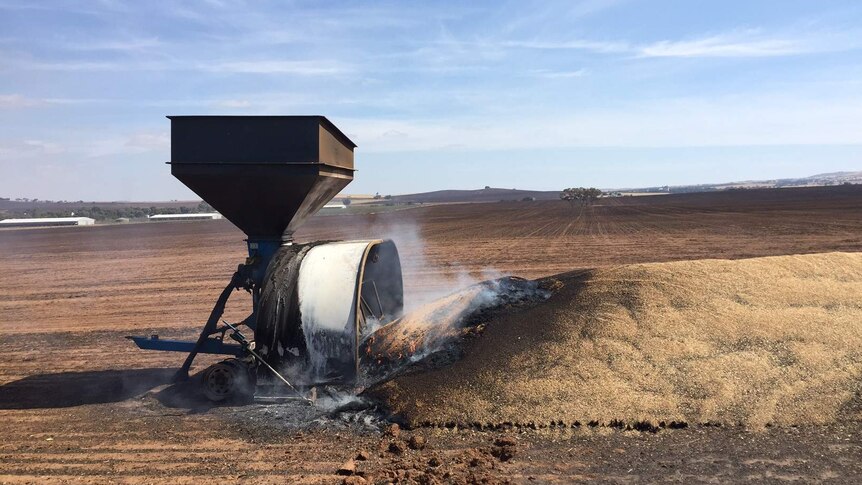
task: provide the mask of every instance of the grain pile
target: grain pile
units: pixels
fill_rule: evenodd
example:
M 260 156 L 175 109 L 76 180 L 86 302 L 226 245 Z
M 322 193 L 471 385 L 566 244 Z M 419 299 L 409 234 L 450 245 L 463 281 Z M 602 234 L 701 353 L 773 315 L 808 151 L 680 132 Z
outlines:
M 492 317 L 481 336 L 468 342 L 464 358 L 444 368 L 401 376 L 368 392 L 409 424 L 585 423 L 657 423 L 667 422 L 740 424 L 750 426 L 826 423 L 838 419 L 860 419 L 859 393 L 862 386 L 862 253 L 831 253 L 800 256 L 783 256 L 734 261 L 710 260 L 631 265 L 562 275 L 541 282 L 559 289 L 544 303 Z

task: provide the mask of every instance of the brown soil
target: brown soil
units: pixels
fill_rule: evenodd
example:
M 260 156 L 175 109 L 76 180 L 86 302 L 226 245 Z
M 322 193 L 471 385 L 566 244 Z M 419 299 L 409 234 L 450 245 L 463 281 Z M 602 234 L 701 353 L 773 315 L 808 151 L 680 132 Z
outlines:
M 198 332 L 215 298 L 245 254 L 242 234 L 225 221 L 184 223 L 138 224 L 103 227 L 0 231 L 0 420 L 0 483 L 78 482 L 83 483 L 221 482 L 278 483 L 340 483 L 337 468 L 364 448 L 372 459 L 357 462 L 357 470 L 378 473 L 425 466 L 435 456 L 443 463 L 439 480 L 458 483 L 477 470 L 469 465 L 479 455 L 477 479 L 568 483 L 578 478 L 616 481 L 715 478 L 726 481 L 753 478 L 842 479 L 848 482 L 859 476 L 862 428 L 856 421 L 805 427 L 775 427 L 755 435 L 738 428 L 693 426 L 651 434 L 588 426 L 558 430 L 522 430 L 514 458 L 504 462 L 494 455 L 494 442 L 504 431 L 420 429 L 428 444 L 422 451 L 406 448 L 401 456 L 377 449 L 384 440 L 375 424 L 368 428 L 339 415 L 321 424 L 296 406 L 216 406 L 168 401 L 158 391 L 184 357 L 177 354 L 139 351 L 122 336 L 133 334 L 191 338 Z M 730 258 L 839 251 L 862 251 L 862 187 L 840 187 L 604 200 L 583 212 L 556 201 L 435 206 L 373 215 L 312 218 L 298 236 L 304 240 L 396 235 L 405 265 L 408 299 L 449 292 L 463 273 L 480 280 L 487 268 L 534 279 L 576 269 L 687 259 Z M 228 310 L 229 319 L 245 317 L 249 300 L 239 292 Z M 213 360 L 200 359 L 196 371 Z
M 748 426 L 821 424 L 862 417 L 846 411 L 862 390 L 862 253 L 833 253 L 762 258 L 734 261 L 708 260 L 623 266 L 548 278 L 543 285 L 558 288 L 552 298 L 523 311 L 508 311 L 485 322 L 482 336 L 471 339 L 464 357 L 452 365 L 398 377 L 371 392 L 411 426 L 479 423 L 491 427 L 504 423 L 548 425 L 582 423 L 620 424 L 645 427 L 684 423 L 738 424 Z
M 313 218 L 299 230 L 298 240 L 347 239 L 388 236 L 396 238 L 404 267 L 407 302 L 450 293 L 461 276 L 483 279 L 490 269 L 531 279 L 581 269 L 623 264 L 713 258 L 729 259 L 788 254 L 862 250 L 862 186 L 740 191 L 721 193 L 603 199 L 596 206 L 578 210 L 561 201 L 448 205 L 358 216 L 330 216 Z M 182 223 L 156 223 L 107 226 L 0 231 L 0 309 L 5 333 L 133 328 L 144 330 L 196 326 L 205 319 L 214 300 L 246 253 L 243 235 L 226 220 Z M 227 314 L 242 319 L 250 302 L 242 292 L 237 294 L 236 312 Z

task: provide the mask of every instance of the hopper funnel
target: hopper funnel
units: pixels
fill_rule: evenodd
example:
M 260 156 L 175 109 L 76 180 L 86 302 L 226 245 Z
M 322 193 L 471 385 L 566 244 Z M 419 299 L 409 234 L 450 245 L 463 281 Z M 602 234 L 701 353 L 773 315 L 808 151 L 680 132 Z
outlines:
M 171 122 L 171 171 L 174 176 L 239 228 L 252 240 L 290 240 L 296 228 L 338 194 L 353 178 L 353 150 L 356 145 L 323 116 L 168 116 Z

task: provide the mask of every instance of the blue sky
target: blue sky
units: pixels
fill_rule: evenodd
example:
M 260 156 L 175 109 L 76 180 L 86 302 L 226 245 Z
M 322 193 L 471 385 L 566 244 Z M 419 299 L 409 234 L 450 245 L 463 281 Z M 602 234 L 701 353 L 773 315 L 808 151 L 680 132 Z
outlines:
M 552 190 L 568 186 L 624 187 L 790 177 L 845 170 L 862 170 L 862 1 L 638 1 L 390 2 L 96 1 L 36 2 L 32 0 L 0 0 L 0 196 L 77 200 L 141 200 L 188 199 L 194 196 L 169 175 L 169 114 L 325 114 L 358 144 L 353 193 L 404 193 L 449 188 L 513 187 Z

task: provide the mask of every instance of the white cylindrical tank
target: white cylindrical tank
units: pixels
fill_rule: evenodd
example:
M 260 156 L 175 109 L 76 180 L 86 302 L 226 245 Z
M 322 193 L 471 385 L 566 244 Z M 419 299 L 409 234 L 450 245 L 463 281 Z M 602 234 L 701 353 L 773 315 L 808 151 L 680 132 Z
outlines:
M 394 242 L 387 240 L 369 240 L 319 243 L 285 246 L 270 263 L 261 293 L 255 337 L 258 352 L 272 365 L 301 385 L 354 382 L 358 369 L 358 346 L 366 330 L 399 317 L 403 309 L 403 288 L 400 262 Z

